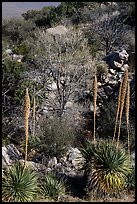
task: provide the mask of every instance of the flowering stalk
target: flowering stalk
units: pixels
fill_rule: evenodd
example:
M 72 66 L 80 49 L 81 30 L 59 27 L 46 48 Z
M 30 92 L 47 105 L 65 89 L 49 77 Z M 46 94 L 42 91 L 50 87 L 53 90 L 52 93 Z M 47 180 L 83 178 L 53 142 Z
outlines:
M 25 149 L 25 156 L 24 165 L 24 169 L 25 169 L 27 158 L 28 144 L 29 133 L 28 132 L 28 126 L 29 128 L 28 122 L 30 111 L 30 99 L 28 91 L 28 88 L 26 88 L 25 100 L 25 104 L 24 117 L 25 131 L 26 140 Z

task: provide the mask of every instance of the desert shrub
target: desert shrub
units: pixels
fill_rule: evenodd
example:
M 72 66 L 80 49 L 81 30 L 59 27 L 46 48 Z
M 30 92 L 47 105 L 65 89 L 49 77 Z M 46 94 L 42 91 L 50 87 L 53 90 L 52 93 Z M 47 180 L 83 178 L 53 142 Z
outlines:
M 38 177 L 37 177 L 36 173 L 31 170 L 27 168 L 23 169 L 25 168 L 19 163 L 17 163 L 17 164 L 9 169 L 5 169 L 2 178 L 2 200 L 5 202 L 27 202 L 32 201 L 37 192 L 37 181 Z
M 67 148 L 69 145 L 73 145 L 73 144 L 75 140 L 75 134 L 73 129 L 66 124 L 68 123 L 58 120 L 60 119 L 57 118 L 53 119 L 47 119 L 40 123 L 40 131 L 36 132 L 35 139 L 34 137 L 30 137 L 29 142 L 29 148 L 31 149 L 35 149 L 40 152 L 44 153 L 46 156 L 50 157 L 54 157 L 54 156 L 58 158 L 62 156 L 67 150 Z

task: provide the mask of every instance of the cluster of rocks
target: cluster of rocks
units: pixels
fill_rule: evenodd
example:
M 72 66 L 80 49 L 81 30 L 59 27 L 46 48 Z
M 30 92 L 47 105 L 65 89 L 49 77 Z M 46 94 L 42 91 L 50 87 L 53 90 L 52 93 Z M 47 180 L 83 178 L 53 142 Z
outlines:
M 113 98 L 115 100 L 117 100 L 119 89 L 120 84 L 123 77 L 124 72 L 127 68 L 129 69 L 128 61 L 129 55 L 125 50 L 124 50 L 117 52 L 113 52 L 106 56 L 103 60 L 105 60 L 109 67 L 107 75 L 103 75 L 99 81 L 98 79 L 98 86 L 97 105 L 97 111 L 99 114 L 100 110 L 100 107 L 102 107 L 104 103 Z M 135 82 L 134 73 L 129 71 L 129 80 L 131 88 L 131 107 L 129 107 L 133 110 L 135 110 Z M 93 111 L 93 90 L 84 90 L 82 93 L 82 94 L 79 99 L 79 100 L 83 99 L 83 101 L 90 99 L 90 111 Z M 133 63 L 132 66 L 134 66 Z
M 129 67 L 128 62 L 129 55 L 126 50 L 121 50 L 123 51 L 117 51 L 109 53 L 105 58 L 102 59 L 109 65 L 109 68 L 114 69 L 119 71 L 123 71 L 127 68 Z
M 44 162 L 44 158 L 42 163 L 39 162 L 41 161 L 36 162 L 32 161 L 28 161 L 26 162 L 26 166 L 29 167 L 34 170 L 41 174 L 41 173 L 43 174 L 53 171 L 55 171 L 61 174 L 68 176 L 75 176 L 79 174 L 79 169 L 82 165 L 84 161 L 84 159 L 82 156 L 80 151 L 76 148 L 74 148 L 70 147 L 67 152 L 65 156 L 59 159 L 58 161 L 56 157 L 54 157 L 52 158 L 47 161 L 47 159 L 45 159 L 46 162 Z M 3 147 L 2 148 L 2 169 L 9 167 L 10 167 L 16 163 L 18 161 L 23 164 L 24 162 L 22 155 L 15 146 L 16 145 L 11 144 Z

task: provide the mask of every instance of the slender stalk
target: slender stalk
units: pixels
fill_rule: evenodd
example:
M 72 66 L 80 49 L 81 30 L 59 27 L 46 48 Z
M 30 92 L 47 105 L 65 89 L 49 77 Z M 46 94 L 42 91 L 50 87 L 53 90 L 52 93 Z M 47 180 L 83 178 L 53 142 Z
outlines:
M 28 145 L 28 136 L 29 138 L 28 127 L 29 127 L 28 122 L 30 111 L 30 99 L 28 91 L 28 88 L 26 88 L 25 100 L 25 104 L 24 117 L 25 131 L 26 140 L 25 149 L 25 155 L 24 166 L 24 170 L 26 166 L 27 157 Z
M 119 129 L 118 134 L 117 145 L 117 149 L 119 145 L 120 131 L 122 119 L 122 116 L 124 105 L 126 93 L 128 80 L 128 69 L 126 69 L 124 73 L 123 84 L 122 84 L 121 99 L 121 103 L 120 107 L 121 107 L 120 111 L 119 122 Z
M 35 115 L 36 103 L 35 98 L 34 96 L 33 103 L 33 133 L 32 134 L 34 138 L 35 135 Z
M 93 140 L 95 144 L 95 135 L 96 131 L 95 133 L 96 123 L 96 108 L 97 94 L 97 78 L 95 74 L 93 84 L 93 94 L 94 108 L 94 129 Z
M 127 130 L 128 140 L 127 138 L 128 142 L 127 140 L 128 144 L 128 148 L 129 157 L 130 159 L 130 142 L 129 127 L 129 114 L 130 100 L 130 85 L 128 81 L 127 87 L 127 91 L 126 102 L 125 112 L 126 118 Z
M 113 139 L 113 143 L 115 140 L 116 129 L 117 125 L 118 119 L 120 108 L 120 103 L 121 93 L 123 80 L 122 79 L 119 90 L 118 103 L 117 107 L 116 116 L 115 125 Z

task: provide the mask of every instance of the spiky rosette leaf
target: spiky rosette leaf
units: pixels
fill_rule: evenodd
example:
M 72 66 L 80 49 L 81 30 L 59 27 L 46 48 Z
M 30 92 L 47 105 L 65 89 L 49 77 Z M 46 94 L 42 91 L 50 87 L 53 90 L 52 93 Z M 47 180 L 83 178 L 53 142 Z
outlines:
M 116 191 L 118 191 L 123 188 L 126 183 L 126 180 L 127 176 L 131 170 L 129 159 L 129 158 L 124 149 L 120 146 L 117 148 L 115 143 L 112 143 L 112 141 L 100 141 L 95 144 L 91 143 L 90 149 L 89 146 L 86 151 L 90 151 L 85 153 L 84 150 L 82 153 L 85 158 L 85 163 L 84 165 L 88 180 L 87 181 L 87 190 L 89 191 L 94 190 L 98 190 L 107 193 L 112 193 Z M 88 146 L 90 145 L 90 143 L 89 142 Z
M 36 194 L 37 185 L 37 181 L 38 177 L 37 177 L 36 173 L 31 170 L 27 168 L 24 169 L 22 165 L 19 163 L 17 163 L 17 164 L 9 169 L 5 169 L 2 178 L 2 197 L 3 201 L 14 202 L 27 202 L 32 201 L 34 197 Z
M 43 197 L 46 198 L 56 201 L 54 200 L 58 200 L 59 196 L 65 195 L 66 193 L 66 181 L 61 177 L 52 172 L 50 173 L 49 173 L 43 177 L 40 183 L 40 192 Z

